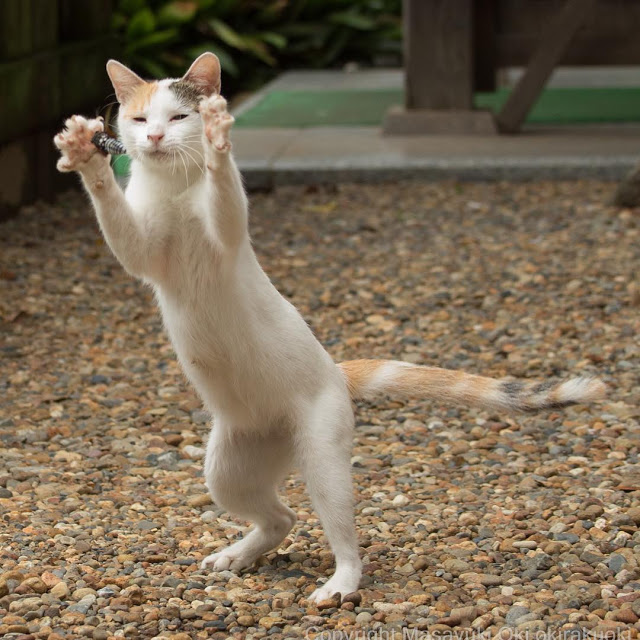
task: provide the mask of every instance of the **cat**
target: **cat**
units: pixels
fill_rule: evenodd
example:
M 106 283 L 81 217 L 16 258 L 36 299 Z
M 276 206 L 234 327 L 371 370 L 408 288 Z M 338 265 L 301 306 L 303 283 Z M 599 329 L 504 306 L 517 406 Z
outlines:
M 104 129 L 102 120 L 72 116 L 54 140 L 61 153 L 57 166 L 61 172 L 77 171 L 90 197 L 105 240 L 125 270 L 153 287 L 165 326 L 181 364 L 213 418 L 204 464 L 204 480 L 215 503 L 255 524 L 243 539 L 203 559 L 202 568 L 237 571 L 249 567 L 263 554 L 278 546 L 294 525 L 297 516 L 277 496 L 277 487 L 294 465 L 300 469 L 335 556 L 335 574 L 309 596 L 315 602 L 357 591 L 362 570 L 355 528 L 350 462 L 354 422 L 352 401 L 384 395 L 417 396 L 502 410 L 530 411 L 596 400 L 604 395 L 604 384 L 597 379 L 579 378 L 558 384 L 504 381 L 398 361 L 358 360 L 335 364 L 292 304 L 279 294 L 257 262 L 248 233 L 248 204 L 240 174 L 231 153 L 230 130 L 234 121 L 220 92 L 220 65 L 216 56 L 207 52 L 196 59 L 182 78 L 147 82 L 118 61 L 110 60 L 106 67 L 120 105 L 118 131 L 132 159 L 130 180 L 124 193 L 115 181 L 108 158 L 91 144 L 92 135 Z

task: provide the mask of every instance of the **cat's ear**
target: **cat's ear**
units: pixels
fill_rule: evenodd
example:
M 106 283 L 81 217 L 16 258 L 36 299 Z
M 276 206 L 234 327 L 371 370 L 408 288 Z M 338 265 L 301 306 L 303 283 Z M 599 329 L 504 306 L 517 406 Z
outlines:
M 106 66 L 108 74 L 114 88 L 118 102 L 124 104 L 127 100 L 141 85 L 145 84 L 145 81 L 127 67 L 116 60 L 110 59 Z
M 204 95 L 209 96 L 215 93 L 220 93 L 221 83 L 221 70 L 219 60 L 215 54 L 207 52 L 199 56 L 192 64 L 182 79 L 183 80 L 195 85 L 201 90 Z

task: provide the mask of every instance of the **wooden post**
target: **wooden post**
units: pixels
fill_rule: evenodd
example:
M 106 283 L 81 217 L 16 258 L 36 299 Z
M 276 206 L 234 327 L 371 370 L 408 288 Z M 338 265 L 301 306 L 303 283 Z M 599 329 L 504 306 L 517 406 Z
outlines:
M 471 109 L 473 95 L 472 0 L 405 0 L 404 5 L 403 23 L 404 27 L 406 96 L 405 105 L 407 109 Z
M 474 0 L 404 0 L 403 15 L 405 58 L 405 87 L 406 91 L 404 108 L 394 107 L 387 113 L 384 125 L 384 134 L 452 133 L 496 132 L 490 112 L 473 111 L 474 70 L 473 57 L 474 25 L 473 14 Z
M 507 133 L 514 133 L 519 130 L 555 67 L 566 51 L 572 39 L 594 7 L 596 0 L 568 0 L 564 7 L 550 24 L 549 28 L 540 41 L 532 58 L 528 65 L 524 74 L 510 95 L 496 119 L 500 132 Z
M 497 5 L 496 0 L 475 0 L 473 15 L 474 28 L 473 33 L 473 51 L 474 73 L 473 85 L 474 91 L 493 92 L 496 88 L 497 53 L 496 49 Z

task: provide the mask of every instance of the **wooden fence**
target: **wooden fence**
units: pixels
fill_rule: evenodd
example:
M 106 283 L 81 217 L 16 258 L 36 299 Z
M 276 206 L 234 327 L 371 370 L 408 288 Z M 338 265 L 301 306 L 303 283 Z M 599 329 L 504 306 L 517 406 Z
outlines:
M 48 197 L 57 189 L 73 181 L 55 171 L 56 152 L 52 143 L 52 136 L 61 126 L 65 117 L 77 112 L 93 114 L 111 92 L 105 70 L 105 60 L 116 52 L 115 42 L 109 31 L 113 0 L 0 0 L 0 218 L 9 214 L 20 204 L 42 197 Z

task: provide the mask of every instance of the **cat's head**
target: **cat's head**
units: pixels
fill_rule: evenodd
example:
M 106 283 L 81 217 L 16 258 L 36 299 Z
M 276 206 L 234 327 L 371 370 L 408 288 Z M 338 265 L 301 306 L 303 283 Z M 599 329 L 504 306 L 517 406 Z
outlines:
M 130 156 L 142 162 L 153 166 L 170 168 L 184 164 L 199 164 L 203 157 L 201 140 L 202 126 L 198 110 L 200 98 L 220 92 L 220 65 L 217 57 L 211 53 L 205 53 L 196 59 L 184 76 L 179 79 L 167 79 L 156 81 L 145 81 L 124 65 L 114 60 L 107 62 L 107 72 L 113 85 L 120 107 L 118 117 L 119 134 Z

